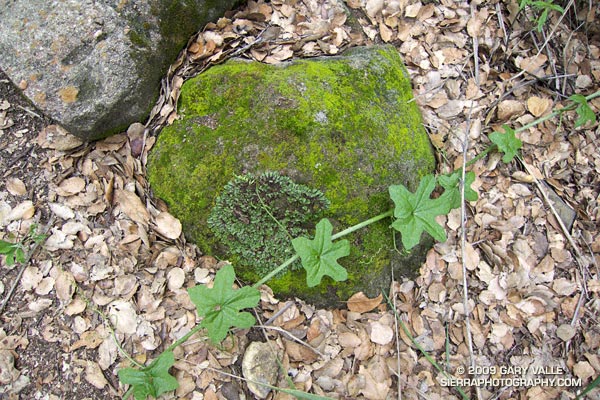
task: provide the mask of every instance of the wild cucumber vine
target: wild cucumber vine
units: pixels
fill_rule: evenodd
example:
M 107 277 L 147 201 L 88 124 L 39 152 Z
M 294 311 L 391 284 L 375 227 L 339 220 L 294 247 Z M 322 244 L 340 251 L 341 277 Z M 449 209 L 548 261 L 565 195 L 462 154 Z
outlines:
M 187 290 L 202 320 L 189 332 L 170 346 L 146 367 L 124 368 L 117 373 L 122 383 L 132 385 L 123 398 L 133 394 L 136 400 L 143 400 L 149 395 L 154 397 L 178 387 L 176 379 L 168 372 L 174 361 L 173 349 L 184 343 L 199 330 L 205 328 L 210 340 L 215 343 L 221 342 L 231 328 L 248 328 L 254 325 L 255 319 L 250 313 L 241 310 L 258 306 L 260 299 L 259 287 L 299 259 L 306 271 L 308 287 L 317 286 L 325 275 L 337 281 L 347 279 L 347 271 L 337 260 L 350 254 L 350 243 L 346 240 L 336 240 L 382 219 L 393 217 L 391 227 L 400 232 L 404 249 L 409 250 L 418 244 L 424 230 L 440 242 L 446 239 L 445 229 L 435 220 L 436 216 L 447 214 L 453 209 L 460 207 L 462 186 L 466 201 L 477 201 L 478 195 L 471 187 L 475 179 L 474 172 L 466 172 L 464 185 L 461 180 L 462 172 L 458 170 L 438 177 L 431 175 L 424 176 L 415 192 L 410 192 L 404 185 L 393 185 L 389 187 L 389 194 L 395 208 L 334 234 L 330 220 L 323 218 L 316 225 L 315 236 L 312 240 L 302 236 L 292 239 L 292 246 L 297 253 L 252 286 L 233 289 L 235 278 L 234 266 L 227 264 L 216 273 L 212 289 L 200 284 Z M 517 133 L 565 112 L 575 110 L 578 116 L 574 126 L 579 127 L 589 122 L 595 123 L 597 117 L 587 103 L 592 99 L 600 96 L 599 91 L 589 96 L 576 95 L 570 96 L 571 104 L 515 130 L 504 124 L 502 132 L 493 132 L 488 136 L 492 144 L 465 165 L 470 166 L 490 152 L 496 150 L 503 154 L 502 160 L 506 163 L 511 162 L 522 146 L 522 142 L 516 137 Z M 430 197 L 438 184 L 444 192 L 437 198 Z
M 44 241 L 47 235 L 37 233 L 37 224 L 32 224 L 29 229 L 28 234 L 21 239 L 15 242 L 11 242 L 0 240 L 0 254 L 4 254 L 6 257 L 5 261 L 7 266 L 11 266 L 15 264 L 15 262 L 20 263 L 24 263 L 26 260 L 26 253 L 32 243 L 36 243 L 38 244 Z
M 542 1 L 538 0 L 520 0 L 519 5 L 519 12 L 528 7 L 532 8 L 540 14 L 533 19 L 536 23 L 538 33 L 541 32 L 545 23 L 546 23 L 548 16 L 551 11 L 556 11 L 563 14 L 565 10 L 561 6 L 554 4 L 553 0 L 546 0 Z

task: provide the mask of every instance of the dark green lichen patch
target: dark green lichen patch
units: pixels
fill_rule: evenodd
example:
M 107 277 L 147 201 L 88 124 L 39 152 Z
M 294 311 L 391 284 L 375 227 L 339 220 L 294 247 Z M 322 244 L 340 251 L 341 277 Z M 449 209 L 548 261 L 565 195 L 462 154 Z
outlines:
M 260 275 L 265 275 L 294 254 L 290 239 L 309 233 L 330 204 L 321 191 L 296 184 L 288 178 L 273 172 L 267 172 L 257 176 L 250 174 L 237 177 L 227 184 L 219 197 L 207 221 L 223 248 L 222 253 L 232 255 L 231 260 L 236 264 L 240 262 L 249 265 Z
M 392 208 L 386 189 L 392 184 L 404 184 L 414 191 L 421 176 L 433 172 L 434 157 L 416 105 L 412 100 L 412 91 L 408 75 L 396 50 L 388 46 L 352 49 L 342 56 L 298 61 L 277 66 L 241 61 L 232 61 L 214 67 L 183 85 L 179 107 L 180 119 L 163 130 L 149 159 L 148 168 L 150 182 L 156 194 L 168 203 L 172 212 L 182 221 L 186 235 L 204 252 L 225 258 L 231 258 L 207 224 L 207 219 L 224 187 L 233 177 L 249 173 L 259 175 L 268 171 L 275 171 L 290 178 L 296 183 L 320 190 L 332 203 L 325 214 L 334 225 L 335 232 Z M 277 293 L 303 297 L 320 304 L 337 299 L 344 299 L 357 290 L 377 295 L 381 289 L 388 290 L 390 266 L 406 265 L 394 246 L 394 237 L 389 227 L 390 221 L 381 221 L 348 237 L 352 245 L 351 255 L 340 261 L 349 271 L 348 283 L 325 282 L 312 290 L 313 296 L 307 296 L 301 270 L 269 283 Z M 236 257 L 236 271 L 244 280 L 257 280 L 259 273 L 247 267 L 249 262 Z

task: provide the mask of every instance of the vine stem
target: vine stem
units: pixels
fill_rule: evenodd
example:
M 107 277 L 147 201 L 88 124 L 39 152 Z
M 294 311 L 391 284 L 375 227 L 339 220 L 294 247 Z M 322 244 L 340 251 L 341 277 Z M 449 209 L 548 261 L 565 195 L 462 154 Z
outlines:
M 331 241 L 347 235 L 356 231 L 371 224 L 393 215 L 393 209 L 383 213 L 348 228 L 333 235 L 332 234 Z M 258 288 L 297 260 L 301 257 L 297 254 L 295 254 L 264 277 L 253 285 L 254 288 Z
M 201 329 L 204 327 L 200 324 L 196 324 L 189 332 L 173 343 L 163 351 L 163 353 L 167 352 L 172 351 L 178 346 L 184 343 L 193 335 Z
M 556 110 L 527 124 L 515 129 L 514 132 L 517 133 L 524 131 L 565 112 L 573 110 L 577 108 L 577 103 L 572 102 L 572 103 L 558 110 Z M 498 148 L 496 144 L 492 144 L 483 151 L 473 158 L 466 163 L 465 167 L 469 167 L 484 157 L 490 152 Z M 585 97 L 586 101 L 589 101 L 595 98 L 600 97 L 600 91 L 599 91 Z

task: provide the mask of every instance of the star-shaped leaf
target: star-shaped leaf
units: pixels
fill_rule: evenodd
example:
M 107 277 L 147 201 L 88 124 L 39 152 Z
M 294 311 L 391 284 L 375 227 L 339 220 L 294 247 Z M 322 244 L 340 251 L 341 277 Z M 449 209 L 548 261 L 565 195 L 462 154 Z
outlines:
M 152 363 L 148 366 L 142 369 L 124 368 L 118 371 L 118 375 L 119 379 L 122 383 L 132 385 L 134 398 L 137 400 L 145 400 L 148 396 L 157 397 L 166 392 L 177 389 L 179 385 L 176 378 L 168 373 L 169 370 L 174 363 L 174 356 L 173 352 L 169 351 L 163 353 Z
M 338 281 L 343 281 L 347 279 L 347 270 L 337 262 L 339 258 L 350 255 L 350 246 L 348 240 L 343 240 L 333 243 L 331 237 L 333 228 L 328 219 L 322 219 L 316 226 L 315 238 L 312 241 L 304 237 L 299 237 L 292 240 L 292 244 L 295 250 L 301 258 L 302 265 L 306 271 L 307 275 L 307 286 L 313 287 L 319 284 L 323 276 L 327 275 Z
M 575 123 L 575 128 L 585 125 L 589 121 L 595 124 L 596 120 L 596 116 L 594 112 L 588 104 L 587 100 L 584 95 L 576 94 L 569 97 L 569 99 L 578 104 L 576 111 L 578 117 Z
M 247 286 L 236 290 L 232 288 L 235 278 L 235 273 L 232 265 L 228 264 L 220 269 L 215 276 L 213 288 L 208 288 L 202 284 L 188 289 L 191 301 L 196 305 L 199 316 L 204 317 L 200 325 L 207 329 L 209 338 L 216 344 L 225 338 L 230 327 L 248 328 L 254 325 L 255 321 L 253 315 L 248 312 L 240 312 L 240 310 L 257 306 L 260 299 L 260 292 L 255 288 Z
M 507 125 L 503 125 L 504 133 L 494 132 L 489 135 L 490 140 L 495 144 L 496 144 L 499 150 L 505 154 L 502 159 L 504 163 L 509 163 L 514 157 L 522 146 L 522 141 L 515 137 L 515 131 Z
M 443 227 L 434 220 L 436 216 L 448 213 L 448 207 L 443 199 L 439 198 L 434 200 L 429 197 L 436 185 L 436 178 L 430 174 L 421 179 L 419 186 L 415 193 L 411 193 L 404 185 L 393 185 L 389 187 L 390 198 L 395 202 L 394 216 L 396 219 L 392 224 L 393 228 L 401 232 L 403 246 L 407 251 L 419 243 L 422 232 L 426 231 L 435 239 L 442 242 L 446 240 L 446 235 Z
M 452 172 L 454 173 L 438 176 L 439 183 L 445 190 L 440 199 L 443 199 L 444 204 L 446 204 L 448 208 L 448 212 L 453 209 L 460 207 L 461 199 L 460 185 L 461 171 Z M 477 193 L 470 187 L 474 183 L 475 177 L 474 172 L 470 171 L 465 173 L 465 201 L 476 201 L 478 197 Z

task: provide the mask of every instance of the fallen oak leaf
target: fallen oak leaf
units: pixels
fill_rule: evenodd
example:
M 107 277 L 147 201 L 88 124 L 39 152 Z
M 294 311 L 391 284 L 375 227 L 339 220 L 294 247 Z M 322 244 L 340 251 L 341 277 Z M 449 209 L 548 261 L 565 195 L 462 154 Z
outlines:
M 377 307 L 381 302 L 384 297 L 380 294 L 375 298 L 371 299 L 366 296 L 363 292 L 358 292 L 350 297 L 347 302 L 347 306 L 350 311 L 355 312 L 362 313 L 370 311 Z

